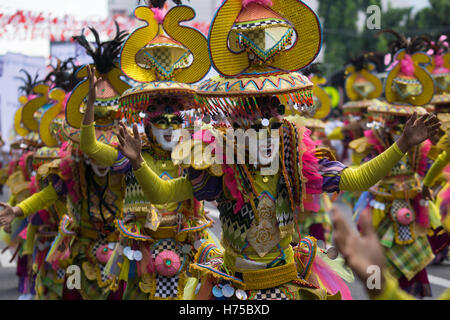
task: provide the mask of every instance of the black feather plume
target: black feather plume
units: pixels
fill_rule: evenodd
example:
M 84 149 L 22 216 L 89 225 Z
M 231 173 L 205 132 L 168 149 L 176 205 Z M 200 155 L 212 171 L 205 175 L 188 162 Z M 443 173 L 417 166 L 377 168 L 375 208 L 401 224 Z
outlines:
M 26 70 L 22 69 L 19 71 L 25 73 L 25 78 L 21 77 L 15 77 L 15 79 L 20 79 L 23 83 L 23 85 L 18 88 L 19 94 L 21 94 L 27 96 L 33 93 L 33 88 L 40 83 L 42 83 L 42 81 L 38 81 L 39 76 L 37 73 L 34 78 L 34 80 L 32 77 Z
M 58 61 L 58 65 L 54 68 L 52 65 L 53 71 L 48 74 L 44 80 L 44 82 L 49 82 L 53 83 L 56 87 L 60 88 L 68 92 L 72 91 L 79 81 L 76 76 L 76 72 L 78 68 L 74 62 L 75 58 L 70 58 L 65 61 Z
M 96 68 L 100 74 L 105 74 L 112 70 L 117 62 L 122 45 L 128 35 L 127 31 L 121 31 L 117 22 L 115 22 L 116 30 L 116 36 L 111 41 L 101 42 L 100 37 L 98 33 L 94 28 L 90 27 L 89 28 L 93 34 L 95 39 L 95 46 L 91 45 L 84 35 L 84 28 L 81 35 L 72 38 L 78 43 L 85 49 L 87 54 L 93 58 Z

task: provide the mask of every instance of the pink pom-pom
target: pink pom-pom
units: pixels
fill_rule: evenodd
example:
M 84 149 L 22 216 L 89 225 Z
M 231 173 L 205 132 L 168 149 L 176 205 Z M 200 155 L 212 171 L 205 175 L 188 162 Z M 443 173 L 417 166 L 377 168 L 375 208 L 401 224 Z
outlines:
M 404 75 L 409 76 L 413 76 L 414 74 L 415 69 L 414 62 L 411 57 L 410 55 L 406 54 L 404 58 L 401 60 L 400 65 L 401 71 Z
M 181 265 L 180 257 L 174 252 L 169 250 L 162 251 L 164 252 L 159 253 L 155 260 L 155 264 L 157 272 L 161 275 L 167 277 L 173 277 L 178 271 Z
M 165 14 L 162 9 L 156 8 L 151 8 L 154 14 L 154 18 L 157 20 L 158 24 L 162 24 L 164 20 L 165 16 Z
M 269 7 L 272 7 L 273 5 L 272 0 L 243 0 L 242 3 L 243 7 L 245 8 L 249 5 L 253 3 Z

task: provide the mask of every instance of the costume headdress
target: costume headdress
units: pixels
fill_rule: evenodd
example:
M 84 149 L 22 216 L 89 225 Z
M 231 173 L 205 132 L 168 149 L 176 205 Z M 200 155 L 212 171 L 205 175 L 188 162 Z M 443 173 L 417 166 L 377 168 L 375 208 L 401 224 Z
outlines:
M 39 133 L 39 124 L 42 113 L 40 109 L 46 106 L 49 102 L 48 94 L 50 90 L 49 85 L 41 83 L 39 83 L 34 86 L 32 92 L 33 98 L 28 99 L 27 103 L 22 107 L 21 118 L 24 128 L 29 131 L 23 139 L 24 143 L 31 147 L 40 147 L 42 144 L 40 140 Z
M 117 138 L 113 132 L 118 130 L 117 125 L 118 100 L 121 94 L 126 90 L 130 88 L 130 85 L 120 78 L 124 76 L 118 65 L 118 58 L 122 44 L 127 34 L 125 31 L 120 31 L 118 24 L 116 22 L 116 36 L 110 41 L 102 42 L 98 33 L 94 28 L 89 28 L 96 39 L 94 47 L 87 41 L 83 30 L 82 35 L 73 38 L 85 49 L 87 54 L 93 59 L 93 65 L 96 69 L 96 75 L 99 82 L 97 86 L 97 99 L 94 105 L 97 137 L 101 142 L 109 144 L 113 143 L 117 143 Z M 72 142 L 79 143 L 79 129 L 81 126 L 83 115 L 82 111 L 85 107 L 89 90 L 89 81 L 87 78 L 87 66 L 83 66 L 77 72 L 77 78 L 82 80 L 74 89 L 67 103 L 66 110 L 66 122 L 63 128 L 65 134 Z
M 375 75 L 376 67 L 373 60 L 372 62 L 373 53 L 366 53 L 350 60 L 350 64 L 346 67 L 345 72 L 346 77 L 345 86 L 346 93 L 350 101 L 343 105 L 344 114 L 361 115 L 366 111 L 368 107 L 374 103 L 374 100 L 379 98 L 383 93 L 383 86 L 381 80 Z
M 210 29 L 209 46 L 212 63 L 220 76 L 209 79 L 200 85 L 197 92 L 203 111 L 210 114 L 223 114 L 229 117 L 245 119 L 270 118 L 272 113 L 288 115 L 312 110 L 313 102 L 313 84 L 308 78 L 297 71 L 306 67 L 315 59 L 321 49 L 321 29 L 318 17 L 307 5 L 297 0 L 226 0 L 219 8 Z M 261 110 L 260 105 L 270 105 L 266 100 L 273 101 L 269 111 Z
M 193 108 L 195 107 L 194 90 L 190 84 L 200 81 L 209 71 L 211 66 L 208 54 L 206 37 L 196 29 L 180 25 L 183 22 L 190 21 L 195 18 L 195 13 L 192 8 L 185 6 L 177 6 L 168 11 L 164 18 L 161 10 L 144 6 L 138 6 L 135 11 L 136 18 L 146 23 L 143 27 L 137 29 L 132 33 L 123 46 L 120 59 L 122 70 L 127 76 L 141 84 L 126 91 L 120 99 L 121 111 L 129 121 L 141 121 L 140 113 L 144 112 L 151 117 L 164 113 L 173 113 Z
M 322 86 L 326 84 L 327 80 L 323 76 L 318 63 L 314 63 L 302 71 L 303 75 L 307 76 L 314 85 L 313 94 L 314 103 L 313 108 L 313 119 L 324 119 L 328 116 L 331 111 L 332 105 L 332 101 L 330 95 L 326 92 Z
M 49 148 L 57 148 L 61 142 L 61 139 L 59 133 L 63 124 L 64 119 L 66 96 L 73 90 L 77 83 L 76 72 L 77 68 L 73 62 L 74 58 L 63 61 L 58 60 L 57 66 L 48 74 L 44 81 L 51 84 L 52 89 L 48 93 L 49 102 L 50 106 L 49 107 L 42 116 L 39 125 L 39 132 L 42 142 Z M 47 154 L 48 150 L 43 153 Z
M 426 68 L 431 74 L 435 82 L 435 94 L 431 103 L 437 107 L 450 104 L 450 57 L 449 44 L 447 36 L 442 35 L 433 41 L 428 39 L 429 51 L 428 53 L 432 56 L 432 63 Z
M 37 73 L 33 79 L 32 77 L 27 71 L 22 69 L 23 70 L 19 70 L 25 74 L 25 78 L 17 77 L 19 79 L 23 82 L 23 85 L 19 87 L 19 92 L 21 95 L 19 98 L 19 102 L 21 106 L 16 112 L 14 118 L 14 127 L 17 134 L 22 137 L 26 137 L 29 133 L 29 130 L 23 126 L 22 120 L 22 116 L 23 106 L 28 103 L 28 102 L 32 96 L 33 92 L 33 88 L 39 83 L 38 79 L 39 75 Z
M 392 30 L 387 30 L 383 33 L 390 33 L 396 36 L 396 40 L 390 43 L 390 50 L 396 64 L 387 77 L 385 87 L 385 94 L 387 102 L 379 102 L 374 106 L 369 108 L 370 112 L 382 113 L 403 116 L 408 116 L 415 112 L 419 114 L 425 114 L 426 110 L 422 107 L 431 102 L 434 92 L 434 83 L 432 77 L 422 65 L 432 62 L 430 58 L 425 52 L 426 46 L 426 41 L 424 37 L 419 37 L 408 39 Z

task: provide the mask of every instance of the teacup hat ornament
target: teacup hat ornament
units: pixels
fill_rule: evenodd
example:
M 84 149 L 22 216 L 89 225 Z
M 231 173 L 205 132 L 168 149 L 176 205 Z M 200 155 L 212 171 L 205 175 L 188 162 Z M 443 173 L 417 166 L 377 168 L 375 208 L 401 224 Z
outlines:
M 161 115 L 174 114 L 197 107 L 194 98 L 195 91 L 191 84 L 199 81 L 209 72 L 211 64 L 208 54 L 206 37 L 199 31 L 191 27 L 181 25 L 182 22 L 190 21 L 196 17 L 193 9 L 187 6 L 180 5 L 172 8 L 165 15 L 161 9 L 144 6 L 138 6 L 135 10 L 135 17 L 146 24 L 132 32 L 124 44 L 121 53 L 120 64 L 124 74 L 140 84 L 124 92 L 120 99 L 120 107 L 123 117 L 132 122 L 141 122 L 146 119 L 152 119 Z
M 429 49 L 428 53 L 432 58 L 432 63 L 426 68 L 431 74 L 435 83 L 435 94 L 431 103 L 436 106 L 436 113 L 444 113 L 449 111 L 450 97 L 450 60 L 449 41 L 445 35 L 441 35 L 434 41 L 428 40 Z
M 14 128 L 16 133 L 21 137 L 26 137 L 30 132 L 24 125 L 22 121 L 22 116 L 23 108 L 29 101 L 33 99 L 33 90 L 35 86 L 39 83 L 38 79 L 39 75 L 37 73 L 33 79 L 32 77 L 27 71 L 22 69 L 23 70 L 19 70 L 25 74 L 25 78 L 17 77 L 19 79 L 23 82 L 23 86 L 19 87 L 19 91 L 22 95 L 19 98 L 20 107 L 16 112 L 14 116 Z
M 394 56 L 394 66 L 388 75 L 385 85 L 385 94 L 387 102 L 379 101 L 369 108 L 369 112 L 401 116 L 408 117 L 414 113 L 421 115 L 428 113 L 425 108 L 432 100 L 434 93 L 434 81 L 424 65 L 431 63 L 431 58 L 424 52 L 426 48 L 426 41 L 424 37 L 406 38 L 392 30 L 386 30 L 381 33 L 392 33 L 397 39 L 390 43 L 391 54 Z
M 349 65 L 345 69 L 346 80 L 345 81 L 345 91 L 350 101 L 343 105 L 343 110 L 345 115 L 357 116 L 362 117 L 369 107 L 383 94 L 383 85 L 381 81 L 375 73 L 376 67 L 372 61 L 373 53 L 365 53 L 351 60 Z
M 210 28 L 209 47 L 212 63 L 219 75 L 208 80 L 199 85 L 197 92 L 198 99 L 204 113 L 211 115 L 219 114 L 240 122 L 242 126 L 247 127 L 257 119 L 265 119 L 266 125 L 271 117 L 309 113 L 313 113 L 313 83 L 298 71 L 308 66 L 317 56 L 321 47 L 321 30 L 319 20 L 315 13 L 301 1 L 293 0 L 226 0 L 219 8 Z
M 92 57 L 95 68 L 98 81 L 97 88 L 97 98 L 94 104 L 95 111 L 96 131 L 97 139 L 104 144 L 118 145 L 118 140 L 115 132 L 119 131 L 118 120 L 117 122 L 119 98 L 123 92 L 130 88 L 130 85 L 122 79 L 124 75 L 118 65 L 118 58 L 120 49 L 127 34 L 125 31 L 120 31 L 118 24 L 116 22 L 116 36 L 110 41 L 102 42 L 98 33 L 94 28 L 89 28 L 95 37 L 95 46 L 92 46 L 87 40 L 84 34 L 84 29 L 81 35 L 73 38 L 85 49 L 87 54 Z M 79 145 L 80 137 L 80 128 L 82 123 L 83 115 L 82 111 L 85 107 L 89 90 L 89 81 L 87 71 L 87 66 L 83 66 L 77 72 L 77 78 L 82 81 L 75 87 L 70 96 L 66 108 L 66 122 L 63 128 L 64 134 L 73 142 Z
M 332 107 L 332 100 L 330 96 L 326 90 L 322 87 L 327 83 L 326 77 L 325 79 L 320 69 L 320 63 L 315 63 L 301 71 L 303 75 L 307 76 L 314 85 L 313 94 L 314 104 L 312 117 L 315 119 L 324 119 L 330 114 Z

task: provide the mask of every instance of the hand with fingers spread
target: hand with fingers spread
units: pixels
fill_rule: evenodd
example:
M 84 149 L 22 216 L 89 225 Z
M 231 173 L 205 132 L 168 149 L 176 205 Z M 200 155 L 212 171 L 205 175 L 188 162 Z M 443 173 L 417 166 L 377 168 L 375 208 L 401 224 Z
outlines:
M 96 70 L 94 66 L 88 65 L 87 64 L 87 69 L 89 85 L 89 90 L 86 108 L 85 113 L 83 120 L 83 124 L 85 125 L 89 125 L 95 121 L 94 105 L 97 98 L 97 94 L 96 92 L 99 81 L 96 76 Z
M 125 124 L 121 122 L 120 125 L 119 135 L 118 136 L 119 144 L 118 148 L 122 155 L 128 158 L 134 170 L 138 170 L 143 162 L 144 161 L 141 154 L 142 148 L 142 143 L 140 135 L 138 131 L 138 128 L 136 124 L 133 125 L 133 136 L 129 133 Z
M 427 114 L 417 119 L 417 115 L 415 112 L 414 115 L 408 120 L 406 124 L 402 135 L 397 142 L 398 146 L 403 153 L 405 153 L 415 146 L 419 145 L 428 139 L 429 139 L 439 133 L 441 125 L 439 121 L 436 116 Z
M 371 266 L 377 266 L 382 270 L 385 263 L 385 259 L 382 248 L 375 230 L 372 225 L 370 212 L 366 211 L 362 213 L 360 220 L 360 228 L 361 234 L 351 228 L 346 221 L 342 214 L 335 207 L 331 212 L 331 218 L 333 225 L 333 240 L 335 245 L 344 258 L 348 266 L 353 270 L 360 280 L 366 283 L 371 274 L 367 272 Z M 369 293 L 376 294 L 374 291 Z
M 0 213 L 0 227 L 10 225 L 14 218 L 23 216 L 23 214 L 22 210 L 18 207 L 13 207 L 6 203 L 0 202 L 0 206 L 4 208 Z

